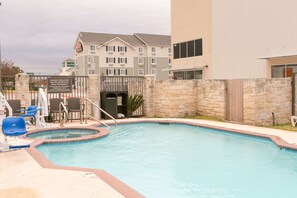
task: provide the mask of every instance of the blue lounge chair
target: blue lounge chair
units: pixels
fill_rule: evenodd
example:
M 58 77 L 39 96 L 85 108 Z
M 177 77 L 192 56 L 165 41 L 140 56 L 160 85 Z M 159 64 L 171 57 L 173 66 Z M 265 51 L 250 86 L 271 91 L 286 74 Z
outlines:
M 33 118 L 33 122 L 36 126 L 36 114 L 39 109 L 40 111 L 40 108 L 36 107 L 38 106 L 33 105 L 26 108 L 25 114 L 20 114 L 20 116 L 25 118 L 26 117 Z

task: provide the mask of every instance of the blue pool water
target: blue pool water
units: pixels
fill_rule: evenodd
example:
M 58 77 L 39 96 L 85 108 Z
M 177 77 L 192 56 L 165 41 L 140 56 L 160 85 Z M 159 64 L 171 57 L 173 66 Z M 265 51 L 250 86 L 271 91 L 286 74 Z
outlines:
M 93 135 L 98 133 L 98 131 L 89 129 L 70 129 L 72 130 L 66 129 L 61 129 L 57 130 L 49 130 L 41 132 L 34 133 L 27 135 L 28 138 L 45 139 L 60 139 L 75 138 L 79 138 L 85 136 Z
M 120 179 L 147 197 L 152 198 L 268 198 L 297 198 L 297 153 L 292 151 L 280 150 L 275 144 L 268 140 L 241 135 L 210 129 L 178 124 L 140 123 L 136 124 L 124 124 L 112 129 L 109 136 L 101 139 L 78 143 L 52 144 L 39 145 L 38 150 L 57 165 L 62 165 L 95 168 L 103 169 Z

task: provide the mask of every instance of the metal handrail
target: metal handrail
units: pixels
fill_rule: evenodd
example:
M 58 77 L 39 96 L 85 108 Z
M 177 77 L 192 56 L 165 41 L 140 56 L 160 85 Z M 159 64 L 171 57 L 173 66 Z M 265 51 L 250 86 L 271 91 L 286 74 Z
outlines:
M 81 102 L 82 106 L 84 101 L 91 103 L 94 107 L 95 107 L 106 115 L 114 121 L 116 126 L 117 126 L 117 120 L 112 116 L 102 109 L 92 101 L 91 100 L 87 98 L 83 98 Z M 87 112 L 86 114 L 86 117 L 82 112 L 81 116 L 82 114 L 81 119 L 81 123 L 83 123 L 83 119 L 82 121 L 83 117 L 89 118 L 87 117 L 89 117 L 97 121 L 105 126 L 107 126 L 109 128 L 111 127 L 107 125 L 108 124 L 102 123 L 99 119 L 92 117 L 94 116 L 87 116 Z M 87 106 L 86 104 L 84 110 L 86 113 L 87 111 Z M 87 123 L 87 119 L 85 119 L 85 123 Z M 82 107 L 81 109 L 83 109 Z
M 66 122 L 68 118 L 68 111 L 66 107 L 63 102 L 60 102 L 59 105 L 59 117 L 60 127 L 63 127 L 64 122 L 65 118 L 63 119 L 61 119 L 62 115 L 62 106 L 64 110 L 66 115 Z

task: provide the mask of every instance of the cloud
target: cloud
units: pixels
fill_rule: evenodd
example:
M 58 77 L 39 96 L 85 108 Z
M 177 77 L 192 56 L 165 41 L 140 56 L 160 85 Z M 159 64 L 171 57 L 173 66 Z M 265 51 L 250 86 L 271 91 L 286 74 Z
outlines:
M 38 73 L 58 73 L 63 60 L 69 58 L 73 58 L 73 46 L 77 35 L 79 31 L 131 34 L 138 32 L 145 33 L 170 34 L 170 0 L 83 0 L 85 1 L 77 0 L 32 0 L 28 1 L 24 0 L 1 0 L 2 4 L 0 7 L 0 35 L 2 47 L 2 59 L 12 60 L 25 71 Z

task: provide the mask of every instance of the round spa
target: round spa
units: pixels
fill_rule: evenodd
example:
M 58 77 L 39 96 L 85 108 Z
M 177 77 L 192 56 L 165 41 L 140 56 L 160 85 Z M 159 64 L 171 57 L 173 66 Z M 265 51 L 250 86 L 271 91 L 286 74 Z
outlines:
M 26 138 L 44 140 L 78 140 L 93 139 L 99 135 L 100 131 L 95 129 L 87 128 L 64 128 L 62 129 L 51 129 L 39 131 L 36 131 L 28 134 Z

